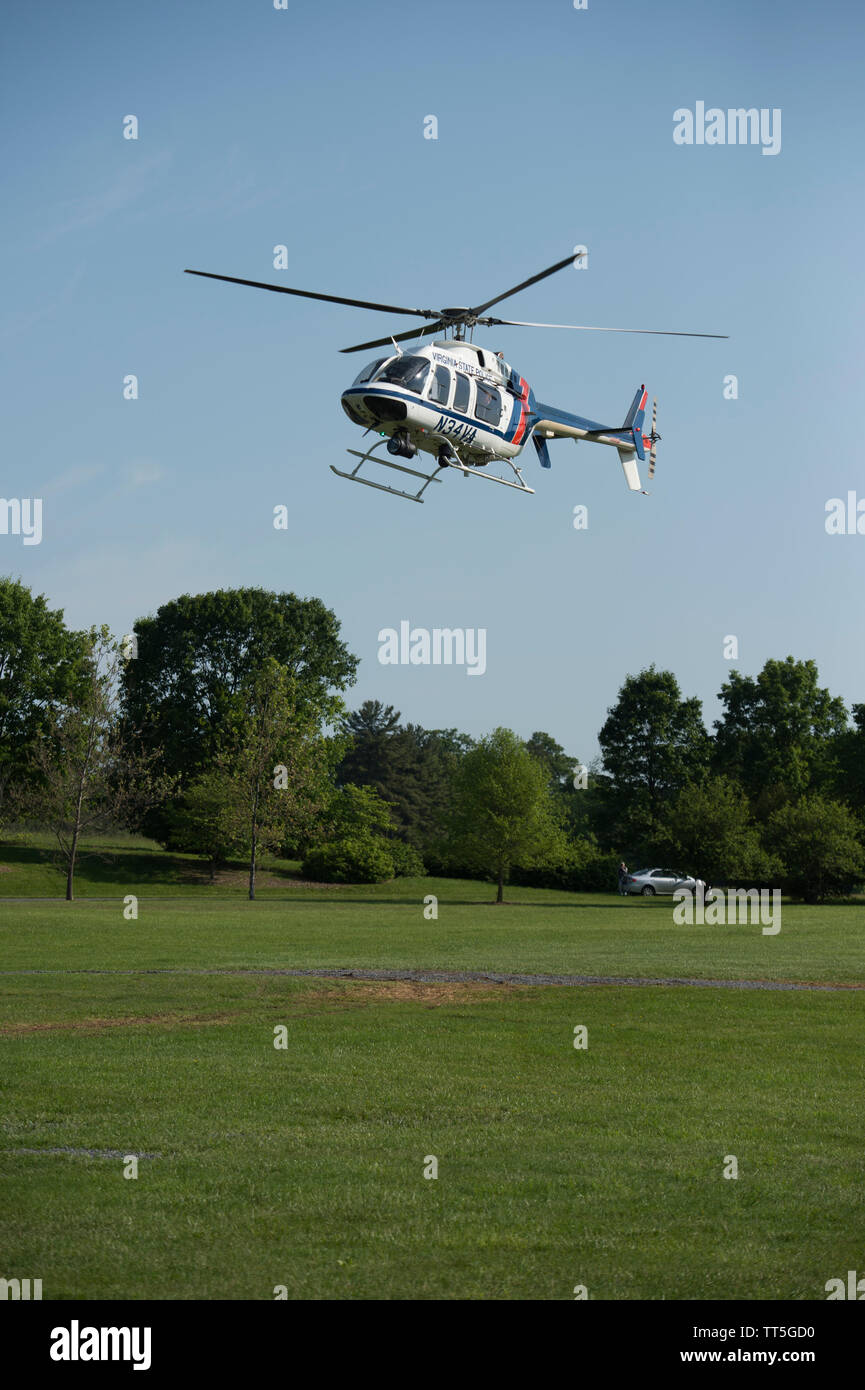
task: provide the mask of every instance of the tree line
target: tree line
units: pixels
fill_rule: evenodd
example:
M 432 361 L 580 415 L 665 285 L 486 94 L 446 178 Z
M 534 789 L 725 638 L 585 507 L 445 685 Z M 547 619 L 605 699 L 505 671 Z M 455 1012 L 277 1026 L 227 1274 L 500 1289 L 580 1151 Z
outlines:
M 632 866 L 667 863 L 715 884 L 771 883 L 814 902 L 849 893 L 865 879 L 865 703 L 851 707 L 822 687 L 814 661 L 770 658 L 755 678 L 733 669 L 718 693 L 723 713 L 708 731 L 698 699 L 683 696 L 674 673 L 652 667 L 627 677 L 599 733 L 600 757 L 587 768 L 544 730 L 524 739 L 502 727 L 481 738 L 404 722 L 393 707 L 371 699 L 352 712 L 345 702 L 359 663 L 341 639 L 339 619 L 320 600 L 250 588 L 181 596 L 136 623 L 127 643 L 118 643 L 105 628 L 75 631 L 40 597 L 12 578 L 0 580 L 0 823 L 52 832 L 67 871 L 67 897 L 72 898 L 82 835 L 120 825 L 147 834 L 169 850 L 198 855 L 216 872 L 227 860 L 245 860 L 253 899 L 262 854 L 300 859 L 305 877 L 331 882 L 370 882 L 427 872 L 492 879 L 500 902 L 507 882 L 581 890 L 610 889 L 621 858 Z

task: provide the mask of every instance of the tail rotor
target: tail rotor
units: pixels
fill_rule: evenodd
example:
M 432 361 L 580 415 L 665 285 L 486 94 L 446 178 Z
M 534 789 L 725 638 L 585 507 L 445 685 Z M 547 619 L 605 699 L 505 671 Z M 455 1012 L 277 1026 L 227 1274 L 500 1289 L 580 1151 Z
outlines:
M 648 474 L 649 481 L 652 481 L 654 477 L 656 461 L 656 449 L 657 443 L 661 438 L 656 429 L 657 417 L 657 398 L 653 398 L 653 404 L 651 430 L 649 438 L 650 442 L 649 467 Z

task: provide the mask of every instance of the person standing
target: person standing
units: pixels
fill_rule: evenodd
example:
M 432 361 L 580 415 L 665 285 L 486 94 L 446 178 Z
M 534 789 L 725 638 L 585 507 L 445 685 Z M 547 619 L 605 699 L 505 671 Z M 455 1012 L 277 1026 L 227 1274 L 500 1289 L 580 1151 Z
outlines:
M 622 861 L 619 866 L 618 873 L 618 881 L 619 895 L 627 896 L 626 883 L 628 875 L 628 869 L 626 864 Z

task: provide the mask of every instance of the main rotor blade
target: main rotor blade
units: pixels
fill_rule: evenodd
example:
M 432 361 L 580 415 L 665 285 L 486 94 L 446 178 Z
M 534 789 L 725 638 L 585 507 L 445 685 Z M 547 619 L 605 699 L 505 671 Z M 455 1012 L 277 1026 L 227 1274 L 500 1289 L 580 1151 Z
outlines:
M 616 328 L 593 326 L 528 322 L 503 320 L 495 318 L 491 318 L 478 321 L 489 326 L 527 326 L 534 327 L 571 329 L 583 331 L 593 331 L 670 336 L 685 336 L 701 338 L 728 339 L 729 335 L 706 334 L 665 330 L 655 330 Z
M 385 346 L 393 342 L 400 342 L 431 335 L 441 330 L 446 329 L 447 325 L 441 321 L 437 321 L 427 326 L 405 331 L 399 334 L 367 342 L 339 350 L 344 353 L 350 353 L 381 346 Z
M 291 295 L 390 313 L 397 313 L 425 318 L 433 318 L 437 316 L 435 312 L 358 300 L 349 298 L 301 290 L 264 282 L 257 282 L 246 279 L 188 269 L 183 273 L 188 273 L 206 278 L 210 278 Z
M 478 306 L 474 307 L 470 312 L 475 315 L 479 314 L 493 305 L 509 297 L 572 264 L 575 258 L 571 256 L 565 259 Z

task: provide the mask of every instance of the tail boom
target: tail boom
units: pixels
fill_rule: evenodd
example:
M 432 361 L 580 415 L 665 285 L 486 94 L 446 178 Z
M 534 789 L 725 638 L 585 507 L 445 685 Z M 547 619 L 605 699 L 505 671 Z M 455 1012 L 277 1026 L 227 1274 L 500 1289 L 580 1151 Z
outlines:
M 617 449 L 629 489 L 633 491 L 642 491 L 638 462 L 646 460 L 646 450 L 652 447 L 652 437 L 643 434 L 648 396 L 644 383 L 637 390 L 622 426 L 610 427 L 542 403 L 536 404 L 535 438 L 545 441 L 551 438 L 571 438 L 610 446 Z

